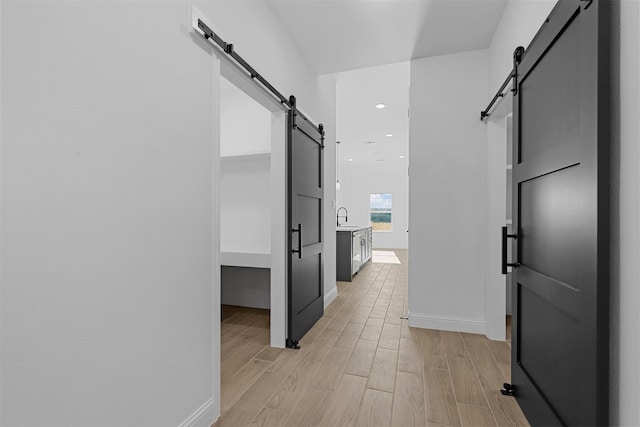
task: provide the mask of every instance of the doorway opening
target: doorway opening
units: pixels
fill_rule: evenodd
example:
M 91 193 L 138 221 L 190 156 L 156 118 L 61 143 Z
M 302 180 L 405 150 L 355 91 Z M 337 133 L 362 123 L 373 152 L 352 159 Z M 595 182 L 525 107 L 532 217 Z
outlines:
M 352 283 L 364 280 L 380 271 L 398 275 L 396 279 L 385 283 L 385 287 L 394 285 L 383 292 L 393 292 L 392 303 L 386 315 L 398 323 L 408 321 L 408 283 L 406 266 L 409 236 L 409 116 L 410 63 L 406 62 L 336 73 L 336 138 L 340 143 L 340 155 L 337 159 L 337 175 L 341 184 L 336 192 L 336 206 L 343 207 L 342 215 L 336 217 L 337 231 L 337 276 L 340 291 L 347 291 Z M 383 298 L 373 311 L 376 315 L 386 309 Z
M 503 262 L 502 253 L 501 229 L 507 226 L 507 234 L 513 234 L 512 225 L 512 172 L 513 132 L 512 128 L 513 98 L 509 84 L 504 91 L 504 95 L 497 103 L 486 120 L 487 130 L 487 238 L 487 258 L 486 285 L 487 304 L 486 313 L 486 336 L 494 340 L 510 340 L 510 327 L 512 279 L 512 267 L 506 267 L 506 275 L 500 267 Z M 511 245 L 506 245 L 508 264 L 512 259 Z
M 340 155 L 337 159 L 337 175 L 341 184 L 336 193 L 336 206 L 343 207 L 341 215 L 337 217 L 338 233 L 355 233 L 359 229 L 369 228 L 371 235 L 371 248 L 367 252 L 377 260 L 395 262 L 394 250 L 407 251 L 409 230 L 409 183 L 408 178 L 409 150 L 409 105 L 410 63 L 406 62 L 349 71 L 336 74 L 336 138 L 340 143 Z M 351 267 L 353 274 L 359 269 Z M 365 261 L 361 255 L 360 259 L 363 265 Z
M 244 368 L 244 364 L 270 345 L 271 288 L 270 283 L 271 221 L 270 181 L 271 125 L 271 112 L 225 78 L 221 76 L 220 83 L 220 261 L 221 341 L 221 385 L 223 389 Z M 221 409 L 222 415 L 232 402 L 223 395 Z
M 284 167 L 286 142 L 285 111 L 231 63 L 220 61 L 220 166 L 217 170 L 219 186 L 220 250 L 219 258 L 221 315 L 220 332 L 220 382 L 223 390 L 248 368 L 250 361 L 273 357 L 275 347 L 284 347 L 286 330 L 285 249 L 286 171 Z M 221 415 L 235 403 L 233 396 L 222 394 Z
M 220 166 L 218 172 L 219 184 L 220 252 L 219 258 L 221 315 L 220 332 L 220 385 L 223 390 L 243 375 L 252 360 L 272 357 L 276 347 L 284 347 L 286 330 L 285 255 L 285 236 L 284 223 L 285 201 L 284 184 L 286 177 L 283 166 L 285 159 L 285 128 L 284 111 L 259 88 L 231 64 L 220 61 Z M 235 403 L 234 396 L 223 393 L 221 401 L 221 415 Z

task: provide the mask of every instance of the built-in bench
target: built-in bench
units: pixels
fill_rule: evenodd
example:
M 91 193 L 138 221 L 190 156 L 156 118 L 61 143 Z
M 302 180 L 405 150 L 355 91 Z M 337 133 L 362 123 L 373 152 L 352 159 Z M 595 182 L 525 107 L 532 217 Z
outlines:
M 221 273 L 221 304 L 258 308 L 270 309 L 270 277 L 271 257 L 269 253 L 227 252 L 222 251 L 220 255 Z

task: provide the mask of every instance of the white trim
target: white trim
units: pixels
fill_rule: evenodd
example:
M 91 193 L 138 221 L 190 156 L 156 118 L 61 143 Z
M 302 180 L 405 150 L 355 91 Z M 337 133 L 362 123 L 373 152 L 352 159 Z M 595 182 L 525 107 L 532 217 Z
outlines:
M 409 326 L 427 329 L 433 329 L 457 332 L 462 332 L 480 334 L 485 334 L 486 324 L 484 320 L 459 318 L 454 317 L 433 315 L 409 313 Z
M 216 55 L 211 55 L 211 77 L 212 81 L 211 88 L 212 92 L 211 99 L 212 105 L 211 109 L 212 113 L 212 162 L 213 170 L 211 174 L 212 199 L 211 203 L 212 217 L 212 290 L 211 294 L 212 312 L 212 383 L 212 413 L 210 419 L 215 421 L 221 414 L 221 304 L 220 255 L 220 196 L 221 170 L 220 147 L 220 60 Z
M 221 167 L 220 148 L 220 60 L 214 49 L 206 51 L 211 52 L 211 120 L 212 148 L 211 152 L 212 172 L 210 177 L 211 181 L 211 298 L 211 324 L 212 328 L 211 359 L 211 398 L 178 426 L 183 427 L 203 427 L 212 425 L 221 416 L 221 406 L 220 343 L 221 317 L 220 294 L 220 249 L 219 245 L 220 227 L 220 211 L 219 207 L 220 193 L 220 173 Z M 200 18 L 212 28 L 214 28 L 211 23 L 197 7 L 190 5 L 191 30 L 192 38 L 199 46 L 204 47 L 205 43 L 201 32 L 197 27 L 197 20 Z
M 270 112 L 287 111 L 286 107 L 282 104 L 279 101 L 273 94 L 260 84 L 249 76 L 246 71 L 237 64 L 229 57 L 220 50 L 216 50 L 216 54 L 221 60 L 221 73 L 228 81 L 240 89 Z
M 337 287 L 333 287 L 328 293 L 324 295 L 324 308 L 326 309 L 337 297 L 338 296 Z
M 193 413 L 184 421 L 178 427 L 209 427 L 213 423 L 212 419 L 213 401 L 212 397 Z
M 270 279 L 270 346 L 280 348 L 285 347 L 287 331 L 287 264 L 288 260 L 287 245 L 287 172 L 286 149 L 286 124 L 287 116 L 284 110 L 271 112 L 271 162 L 270 166 L 271 216 Z

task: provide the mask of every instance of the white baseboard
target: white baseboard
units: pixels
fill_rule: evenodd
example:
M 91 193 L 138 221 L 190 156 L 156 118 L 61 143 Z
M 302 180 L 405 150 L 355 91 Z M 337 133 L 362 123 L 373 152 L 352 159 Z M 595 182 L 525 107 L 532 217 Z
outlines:
M 329 293 L 325 294 L 324 299 L 324 308 L 328 307 L 329 304 L 336 298 L 338 294 L 337 291 L 337 287 L 334 287 Z
M 209 399 L 199 408 L 184 421 L 178 427 L 210 427 L 215 421 L 213 418 L 213 399 Z
M 444 316 L 430 315 L 415 313 L 409 313 L 409 326 L 427 329 L 432 329 L 459 332 L 473 333 L 478 334 L 486 334 L 486 322 L 483 320 L 459 318 Z

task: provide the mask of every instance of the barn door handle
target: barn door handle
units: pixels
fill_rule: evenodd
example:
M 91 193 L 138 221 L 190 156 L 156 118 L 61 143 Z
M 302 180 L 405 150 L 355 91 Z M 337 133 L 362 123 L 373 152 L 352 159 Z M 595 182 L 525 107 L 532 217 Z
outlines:
M 519 265 L 516 263 L 508 263 L 507 258 L 507 239 L 510 238 L 516 239 L 518 238 L 517 234 L 508 234 L 508 230 L 506 226 L 502 226 L 502 260 L 501 264 L 502 268 L 501 270 L 502 274 L 507 275 L 507 267 L 516 267 Z
M 302 257 L 302 229 L 301 224 L 298 224 L 298 228 L 296 229 L 292 229 L 293 234 L 294 233 L 298 233 L 298 249 L 292 249 L 292 253 L 298 253 L 298 258 L 301 259 Z

